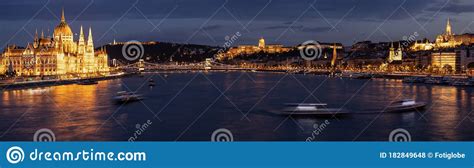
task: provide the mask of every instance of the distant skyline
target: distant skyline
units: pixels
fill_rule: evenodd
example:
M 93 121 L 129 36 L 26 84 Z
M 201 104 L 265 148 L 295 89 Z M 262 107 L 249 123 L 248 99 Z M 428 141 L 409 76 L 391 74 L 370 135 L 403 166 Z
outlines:
M 80 1 L 52 0 L 21 0 L 19 1 L 5 1 L 0 4 L 0 44 L 2 48 L 9 44 L 15 44 L 23 46 L 32 41 L 36 29 L 44 31 L 46 35 L 52 34 L 52 30 L 59 22 L 61 8 L 65 8 L 66 18 L 74 33 L 78 33 L 81 25 L 85 27 L 91 26 L 94 32 L 94 38 L 96 45 L 102 45 L 114 41 L 127 41 L 131 40 L 202 44 L 220 46 L 225 42 L 225 37 L 239 32 L 243 35 L 233 44 L 257 44 L 259 38 L 264 37 L 269 44 L 275 43 L 287 45 L 296 45 L 308 40 L 315 40 L 323 42 L 340 42 L 347 46 L 359 41 L 371 40 L 375 42 L 400 40 L 405 36 L 409 36 L 417 32 L 420 40 L 426 37 L 431 40 L 444 31 L 446 19 L 450 17 L 454 34 L 473 33 L 474 27 L 473 16 L 474 2 L 470 0 L 435 0 L 431 1 L 421 0 L 303 0 L 296 1 L 288 0 L 172 0 L 123 0 L 119 2 L 111 0 L 86 0 Z

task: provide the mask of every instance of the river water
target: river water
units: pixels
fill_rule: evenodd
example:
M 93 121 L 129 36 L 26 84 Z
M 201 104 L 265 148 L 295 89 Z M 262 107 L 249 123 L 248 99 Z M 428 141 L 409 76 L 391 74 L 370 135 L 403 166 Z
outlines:
M 406 129 L 412 141 L 474 141 L 473 88 L 462 87 L 419 85 L 404 84 L 399 80 L 378 79 L 370 80 L 343 79 L 312 75 L 297 75 L 277 73 L 226 72 L 193 73 L 175 73 L 156 73 L 105 81 L 100 81 L 99 85 L 68 85 L 19 90 L 8 90 L 0 93 L 0 140 L 32 141 L 36 131 L 43 128 L 51 129 L 57 141 L 126 141 L 132 138 L 137 141 L 210 141 L 212 133 L 217 129 L 224 128 L 230 131 L 234 141 L 306 141 L 308 138 L 315 141 L 387 141 L 391 132 L 399 128 Z M 328 103 L 330 107 L 348 109 L 353 115 L 342 117 L 327 118 L 278 116 L 267 112 L 278 108 L 285 103 Z M 411 98 L 429 103 L 425 110 L 404 113 L 382 114 L 355 114 L 361 112 L 384 108 L 392 101 L 405 98 Z M 146 97 L 143 101 L 120 105 L 111 99 L 120 90 L 136 91 Z M 156 83 L 155 87 L 148 87 L 148 78 L 153 78 Z

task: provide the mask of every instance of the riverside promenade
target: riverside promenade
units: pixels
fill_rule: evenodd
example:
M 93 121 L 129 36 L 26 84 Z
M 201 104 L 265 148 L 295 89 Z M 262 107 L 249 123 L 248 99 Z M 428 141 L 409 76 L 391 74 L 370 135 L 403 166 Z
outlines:
M 19 89 L 31 88 L 42 87 L 52 86 L 63 85 L 76 84 L 82 81 L 89 80 L 93 80 L 97 81 L 114 79 L 124 77 L 130 75 L 132 75 L 128 73 L 116 73 L 118 74 L 113 74 L 105 76 L 96 77 L 84 78 L 59 79 L 36 80 L 28 81 L 14 81 L 0 80 L 0 90 Z

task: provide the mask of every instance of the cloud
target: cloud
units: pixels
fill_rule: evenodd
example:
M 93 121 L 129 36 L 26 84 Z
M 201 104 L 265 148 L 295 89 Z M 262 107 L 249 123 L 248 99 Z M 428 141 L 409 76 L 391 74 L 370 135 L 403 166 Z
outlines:
M 0 4 L 0 20 L 5 28 L 0 33 L 0 44 L 6 43 L 6 39 L 11 39 L 15 43 L 24 44 L 29 41 L 18 40 L 19 38 L 12 38 L 17 30 L 23 27 L 31 33 L 37 28 L 42 29 L 51 29 L 58 24 L 61 8 L 65 7 L 66 17 L 75 32 L 80 25 L 93 26 L 98 41 L 105 43 L 115 39 L 141 38 L 161 40 L 166 39 L 170 41 L 182 42 L 187 40 L 191 34 L 202 27 L 209 35 L 192 37 L 191 42 L 206 43 L 199 38 L 206 39 L 210 35 L 218 39 L 238 31 L 245 32 L 245 37 L 241 37 L 243 44 L 247 38 L 251 41 L 256 41 L 250 37 L 264 36 L 282 43 L 291 43 L 305 39 L 309 36 L 316 36 L 324 41 L 353 41 L 366 38 L 364 34 L 369 34 L 373 29 L 381 28 L 387 35 L 376 32 L 370 40 L 384 40 L 387 36 L 394 37 L 402 36 L 418 27 L 413 21 L 421 22 L 430 31 L 427 36 L 434 36 L 442 28 L 445 21 L 446 15 L 469 13 L 474 4 L 471 0 L 326 0 L 200 0 L 120 0 L 120 4 L 115 0 L 84 0 L 80 1 L 60 0 L 23 0 L 21 1 L 5 1 Z M 472 20 L 470 16 L 459 15 L 451 18 L 460 21 L 452 24 L 459 24 Z M 337 31 L 330 31 L 332 26 L 336 26 Z M 397 25 L 415 25 L 413 26 L 401 26 L 393 28 Z M 290 26 L 292 31 L 284 32 Z M 247 30 L 243 30 L 242 25 L 246 25 Z M 159 24 L 158 29 L 152 29 Z M 142 35 L 136 36 L 139 31 Z M 382 27 L 378 26 L 383 23 Z
M 333 29 L 330 27 L 303 27 L 301 30 L 304 32 L 327 32 Z M 339 30 L 340 30 L 340 28 L 336 29 Z
M 211 25 L 207 26 L 204 26 L 202 29 L 206 31 L 211 31 L 220 29 L 224 27 L 223 25 Z
M 0 6 L 0 20 L 27 20 L 33 16 L 46 5 L 46 10 L 37 15 L 37 19 L 43 19 L 47 20 L 56 19 L 50 15 L 58 15 L 62 7 L 66 8 L 68 16 L 82 20 L 116 20 L 122 17 L 134 19 L 164 19 L 167 15 L 169 19 L 192 18 L 202 18 L 206 19 L 211 17 L 216 20 L 235 19 L 248 21 L 252 19 L 262 21 L 286 21 L 290 23 L 298 18 L 301 14 L 313 4 L 314 9 L 312 8 L 308 10 L 307 15 L 303 15 L 300 19 L 314 18 L 314 16 L 321 17 L 316 13 L 321 13 L 326 19 L 341 19 L 346 13 L 352 9 L 352 12 L 346 16 L 347 19 L 380 21 L 386 19 L 395 9 L 401 5 L 415 16 L 423 12 L 423 9 L 434 6 L 442 0 L 427 1 L 423 0 L 325 0 L 320 0 L 316 1 L 312 0 L 236 0 L 232 1 L 218 0 L 135 0 L 121 0 L 119 4 L 114 0 L 104 0 L 96 1 L 92 0 L 76 1 L 70 1 L 66 0 L 58 1 L 36 0 L 24 0 L 20 2 L 12 1 L 3 2 Z M 461 5 L 453 4 L 447 8 L 447 10 L 454 10 L 458 9 L 466 11 L 470 8 Z M 403 19 L 409 17 L 402 12 L 398 12 L 389 19 Z M 222 9 L 217 14 L 213 15 L 218 9 Z
M 327 32 L 331 30 L 332 28 L 333 27 L 323 26 L 318 26 L 310 27 L 312 26 L 294 25 L 287 25 L 284 23 L 283 25 L 269 26 L 264 28 L 267 30 L 283 30 L 290 29 L 294 31 L 307 32 Z
M 264 28 L 267 30 L 274 30 L 283 29 L 287 29 L 291 28 L 291 29 L 295 30 L 299 29 L 298 30 L 303 28 L 303 26 L 301 25 L 278 25 L 276 26 L 269 26 Z
M 453 14 L 472 13 L 474 8 L 474 2 L 465 0 L 455 0 L 451 1 L 448 1 L 444 2 L 445 4 L 434 6 L 434 5 L 427 9 L 428 11 L 437 12 L 437 11 L 449 13 Z

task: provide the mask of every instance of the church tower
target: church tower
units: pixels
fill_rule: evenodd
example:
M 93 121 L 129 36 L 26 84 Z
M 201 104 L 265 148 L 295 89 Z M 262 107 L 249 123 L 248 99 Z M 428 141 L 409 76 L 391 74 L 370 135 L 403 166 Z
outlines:
M 398 46 L 398 48 L 395 53 L 395 57 L 394 55 L 393 60 L 397 61 L 401 61 L 402 59 L 403 53 L 402 49 L 403 49 L 401 44 L 399 41 Z
M 402 47 L 401 43 L 399 42 L 397 50 L 395 50 L 393 43 L 392 41 L 389 53 L 388 62 L 391 63 L 394 61 L 401 61 L 402 59 L 403 54 Z
M 391 44 L 391 46 L 389 50 L 389 54 L 388 61 L 389 63 L 393 62 L 393 57 L 395 54 L 395 50 L 393 45 L 393 41 Z
M 449 35 L 449 36 L 453 35 L 452 32 L 452 28 L 450 23 L 450 19 L 448 17 L 447 21 L 446 30 L 445 34 L 446 33 L 445 35 Z

